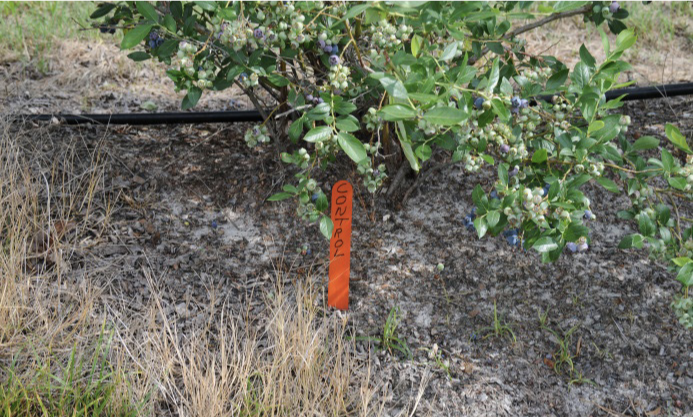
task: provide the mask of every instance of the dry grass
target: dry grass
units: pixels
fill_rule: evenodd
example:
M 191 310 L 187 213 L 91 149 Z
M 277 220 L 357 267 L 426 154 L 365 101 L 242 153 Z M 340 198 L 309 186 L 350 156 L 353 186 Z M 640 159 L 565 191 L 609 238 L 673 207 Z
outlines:
M 98 257 L 97 243 L 90 236 L 109 232 L 109 216 L 114 207 L 104 190 L 104 160 L 108 159 L 97 144 L 95 151 L 85 151 L 87 142 L 55 137 L 52 127 L 25 129 L 0 122 L 0 350 L 0 407 L 5 415 L 85 415 L 91 413 L 110 416 L 143 415 L 226 416 L 381 416 L 387 396 L 386 389 L 372 382 L 369 358 L 356 355 L 355 342 L 347 339 L 347 316 L 325 312 L 319 291 L 307 284 L 283 288 L 281 276 L 276 276 L 276 287 L 265 295 L 262 313 L 233 314 L 240 308 L 230 300 L 217 304 L 211 294 L 206 323 L 187 325 L 181 332 L 181 318 L 165 306 L 155 271 L 144 269 L 153 295 L 148 309 L 133 314 L 122 308 L 128 301 L 107 295 L 95 282 L 107 282 L 119 272 L 71 270 L 72 258 L 77 251 Z

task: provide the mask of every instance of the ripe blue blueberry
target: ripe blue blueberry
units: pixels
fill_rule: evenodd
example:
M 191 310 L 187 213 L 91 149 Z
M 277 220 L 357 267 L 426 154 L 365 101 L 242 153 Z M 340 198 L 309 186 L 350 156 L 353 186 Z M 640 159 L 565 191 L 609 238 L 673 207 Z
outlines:
M 243 72 L 239 75 L 239 79 L 242 81 L 244 80 L 248 77 L 247 73 Z
M 156 32 L 151 32 L 149 35 L 149 39 L 155 41 L 157 40 L 159 36 L 158 35 Z
M 503 153 L 508 153 L 508 152 L 510 149 L 509 145 L 505 144 L 503 144 L 502 146 L 501 144 L 500 151 Z
M 311 201 L 313 202 L 317 201 L 318 197 L 319 199 L 319 194 L 316 192 L 317 193 L 313 193 L 311 197 Z
M 164 39 L 160 37 L 156 40 L 156 45 L 157 47 L 162 45 L 164 43 Z
M 473 207 L 471 211 L 472 218 L 473 217 L 477 216 L 476 215 L 477 209 L 477 207 Z
M 311 102 L 315 99 L 314 98 L 311 94 L 308 94 L 306 96 L 305 95 L 306 101 Z
M 324 50 L 325 46 L 326 46 L 325 41 L 320 39 L 320 40 L 317 41 L 317 45 L 319 48 Z
M 574 253 L 578 250 L 577 245 L 575 242 L 569 242 L 566 244 L 566 248 L 571 252 Z
M 498 195 L 496 190 L 492 190 L 490 194 L 490 198 L 493 199 L 498 199 Z
M 330 51 L 334 54 L 335 54 L 339 53 L 339 49 L 338 45 L 333 45 L 332 47 L 332 51 Z
M 480 108 L 481 110 L 484 102 L 484 99 L 481 97 L 479 97 L 474 100 L 474 107 L 480 110 Z
M 617 12 L 620 8 L 620 6 L 618 2 L 616 1 L 612 1 L 611 5 L 609 6 L 609 10 L 612 14 Z
M 514 247 L 519 246 L 520 242 L 520 240 L 518 236 L 516 235 L 511 235 L 506 237 L 506 241 L 507 241 L 509 245 Z
M 329 53 L 333 52 L 332 51 L 332 47 L 331 45 L 327 45 L 323 47 L 324 52 Z
M 335 55 L 331 55 L 329 58 L 329 62 L 331 66 L 335 66 L 339 64 L 340 62 L 339 56 Z
M 550 188 L 550 184 L 546 182 L 543 188 L 543 194 L 544 196 L 548 195 Z
M 218 225 L 216 220 L 213 220 L 211 224 L 212 229 L 217 229 Z
M 519 108 L 521 105 L 521 101 L 520 97 L 516 97 L 518 96 L 511 98 L 511 103 L 512 107 L 517 108 Z
M 255 29 L 253 33 L 255 37 L 259 39 L 263 37 L 263 31 L 261 29 L 257 28 L 258 29 Z
M 155 48 L 156 46 L 156 41 L 152 40 L 151 39 L 148 43 L 150 48 Z
M 586 242 L 582 242 L 584 243 L 580 243 L 577 247 L 577 249 L 580 253 L 581 252 L 587 251 L 589 247 L 587 243 Z
M 585 216 L 583 216 L 585 220 L 591 220 L 593 217 L 593 213 L 589 210 L 585 210 L 584 215 Z
M 318 99 L 317 97 L 317 103 L 319 104 L 324 103 L 324 102 L 323 98 L 319 97 Z
M 521 102 L 520 107 L 524 108 L 528 108 L 529 107 L 529 103 L 527 99 L 522 99 Z

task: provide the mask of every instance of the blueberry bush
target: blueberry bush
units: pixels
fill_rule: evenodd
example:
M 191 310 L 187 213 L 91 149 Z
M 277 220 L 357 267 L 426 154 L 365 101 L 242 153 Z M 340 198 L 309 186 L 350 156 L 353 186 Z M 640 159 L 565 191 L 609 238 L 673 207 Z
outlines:
M 434 151 L 449 155 L 450 161 L 441 168 L 458 164 L 471 174 L 483 169 L 495 173 L 493 188 L 485 190 L 478 184 L 471 195 L 475 207 L 461 222 L 479 237 L 502 234 L 510 246 L 536 250 L 547 263 L 562 255 L 590 250 L 589 223 L 597 217 L 581 187 L 592 181 L 609 191 L 628 195 L 633 206 L 618 215 L 637 224 L 638 232 L 623 238 L 619 248 L 649 248 L 653 256 L 666 260 L 683 287 L 673 304 L 683 326 L 693 327 L 693 304 L 687 290 L 693 282 L 693 229 L 678 208 L 693 198 L 693 153 L 682 134 L 671 124 L 665 130 L 671 145 L 662 144 L 654 136 L 626 139 L 630 118 L 617 114 L 622 98 L 606 101 L 605 92 L 628 84 L 619 84 L 619 75 L 631 67 L 620 58 L 636 41 L 636 34 L 622 22 L 629 14 L 618 2 L 559 2 L 530 9 L 530 2 L 391 2 L 357 3 L 335 2 L 194 2 L 123 2 L 99 4 L 92 17 L 103 32 L 123 29 L 122 47 L 135 62 L 154 58 L 169 67 L 167 73 L 179 91 L 186 91 L 181 107 L 193 108 L 205 90 L 218 91 L 235 85 L 245 93 L 265 120 L 245 133 L 245 142 L 252 148 L 272 141 L 284 163 L 295 165 L 295 180 L 268 200 L 296 199 L 298 216 L 317 223 L 324 236 L 332 235 L 327 197 L 313 175 L 344 155 L 353 161 L 367 191 L 376 194 L 393 172 L 388 194 L 398 189 L 408 170 L 418 173 L 417 183 L 435 169 L 429 161 Z M 606 59 L 599 63 L 583 44 L 579 49 L 580 61 L 571 70 L 554 57 L 530 54 L 519 35 L 554 20 L 578 15 L 598 29 Z M 616 34 L 615 42 L 610 41 L 606 31 Z M 512 22 L 529 22 L 522 27 Z

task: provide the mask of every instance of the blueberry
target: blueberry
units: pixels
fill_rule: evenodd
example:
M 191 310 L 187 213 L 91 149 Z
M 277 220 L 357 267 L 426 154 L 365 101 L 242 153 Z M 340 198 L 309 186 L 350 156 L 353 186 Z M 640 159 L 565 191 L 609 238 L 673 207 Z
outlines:
M 506 153 L 508 152 L 510 148 L 509 145 L 505 144 L 503 144 L 502 146 L 501 144 L 500 150 L 502 153 Z
M 164 39 L 160 37 L 156 40 L 156 43 L 157 47 L 160 46 L 164 43 Z
M 213 220 L 211 224 L 211 226 L 213 229 L 217 229 L 218 225 L 216 220 Z
M 330 51 L 334 54 L 335 54 L 339 53 L 339 49 L 338 45 L 333 45 L 332 47 L 332 51 Z
M 521 102 L 520 107 L 524 108 L 528 108 L 529 107 L 529 103 L 527 99 L 522 99 Z
M 514 247 L 519 246 L 520 242 L 520 240 L 518 236 L 516 235 L 510 235 L 506 237 L 506 241 L 507 241 L 509 245 Z
M 150 48 L 155 48 L 156 46 L 156 41 L 152 40 L 151 39 L 148 43 Z
M 305 95 L 306 101 L 309 101 L 310 102 L 314 100 L 314 97 L 310 94 Z
M 248 77 L 247 73 L 243 72 L 239 75 L 239 79 L 242 81 L 244 80 Z
M 311 201 L 313 202 L 317 201 L 317 200 L 319 197 L 319 193 L 313 193 L 311 197 Z
M 320 97 L 318 98 L 317 99 L 318 104 L 320 104 L 324 103 L 324 100 Z
M 521 105 L 521 101 L 520 97 L 516 97 L 518 96 L 511 98 L 511 103 L 512 107 L 517 108 L 519 108 Z
M 574 242 L 568 242 L 566 245 L 566 247 L 570 252 L 575 253 L 577 250 L 577 244 Z
M 580 252 L 582 252 L 587 251 L 589 247 L 587 243 L 585 241 L 577 246 L 577 250 Z
M 484 99 L 481 97 L 479 97 L 474 100 L 474 107 L 480 110 L 480 108 L 481 110 L 484 102 Z
M 331 53 L 332 51 L 332 46 L 328 45 L 327 45 L 323 47 L 323 51 L 327 53 Z
M 543 188 L 544 196 L 548 195 L 550 188 L 550 184 L 546 183 L 545 184 Z
M 263 31 L 261 29 L 257 28 L 258 29 L 255 29 L 253 33 L 255 38 L 257 38 L 259 39 L 263 37 Z
M 475 208 L 474 206 L 471 211 L 471 215 L 474 217 L 475 217 L 477 210 L 476 206 Z
M 322 40 L 318 40 L 317 43 L 317 45 L 319 48 L 324 50 L 326 45 L 325 46 L 325 42 Z
M 492 190 L 490 194 L 490 198 L 493 199 L 497 199 L 499 198 L 496 190 Z
M 589 210 L 585 210 L 583 218 L 586 220 L 591 220 L 593 217 L 593 213 Z
M 329 62 L 331 66 L 335 66 L 339 64 L 340 62 L 339 56 L 335 55 L 331 55 L 329 58 Z
M 149 35 L 149 39 L 152 40 L 157 40 L 159 36 L 158 35 L 156 32 L 151 32 Z
M 617 12 L 620 8 L 620 6 L 618 2 L 613 0 L 609 7 L 609 10 L 612 14 Z
M 104 27 L 100 27 L 100 29 L 99 27 L 100 33 L 107 33 L 109 32 L 109 28 Z

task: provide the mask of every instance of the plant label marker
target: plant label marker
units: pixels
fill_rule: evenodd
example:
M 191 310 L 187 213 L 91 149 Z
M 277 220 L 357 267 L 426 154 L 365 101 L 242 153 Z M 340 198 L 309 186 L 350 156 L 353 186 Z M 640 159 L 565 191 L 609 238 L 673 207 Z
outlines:
M 332 202 L 331 217 L 333 224 L 333 231 L 330 243 L 330 254 L 328 296 L 328 306 L 344 310 L 348 310 L 349 292 L 350 258 L 352 215 L 352 208 L 353 188 L 349 182 L 342 180 L 333 185 L 331 198 Z

